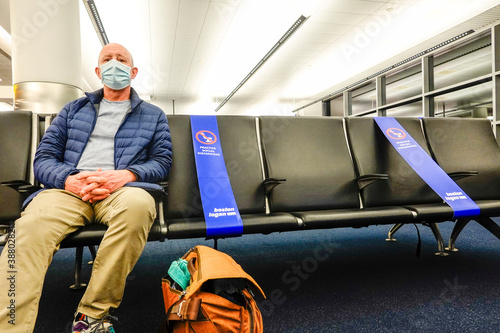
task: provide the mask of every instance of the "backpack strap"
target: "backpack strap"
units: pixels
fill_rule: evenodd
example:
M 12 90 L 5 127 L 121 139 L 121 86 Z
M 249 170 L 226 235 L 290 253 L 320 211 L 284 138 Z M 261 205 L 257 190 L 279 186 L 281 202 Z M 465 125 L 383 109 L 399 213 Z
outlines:
M 201 302 L 201 298 L 187 298 L 179 301 L 173 304 L 170 308 L 167 314 L 167 321 L 177 321 L 194 320 L 198 320 L 198 314 L 200 310 Z
M 193 332 L 198 333 L 219 333 L 219 332 L 211 321 L 206 319 L 201 312 L 201 298 L 189 298 L 187 299 L 183 299 L 177 302 L 170 307 L 169 310 L 160 327 L 159 333 L 169 333 L 169 322 L 176 327 L 175 323 L 182 325 L 180 322 L 184 322 Z

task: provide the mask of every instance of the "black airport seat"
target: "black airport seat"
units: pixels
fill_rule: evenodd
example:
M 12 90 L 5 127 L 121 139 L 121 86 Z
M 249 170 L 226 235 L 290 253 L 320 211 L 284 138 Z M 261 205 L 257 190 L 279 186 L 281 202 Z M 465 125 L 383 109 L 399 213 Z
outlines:
M 379 224 L 392 224 L 398 222 L 413 222 L 412 212 L 402 207 L 381 205 L 377 207 L 361 208 L 359 197 L 358 178 L 355 173 L 345 135 L 343 119 L 334 117 L 269 117 L 259 118 L 267 177 L 273 179 L 286 179 L 269 193 L 269 201 L 271 212 L 288 212 L 300 218 L 305 229 L 348 227 L 360 227 Z
M 31 150 L 32 113 L 28 111 L 8 111 L 4 112 L 0 112 L 0 153 L 1 151 L 0 166 L 0 245 L 4 244 L 8 229 L 13 226 L 14 221 L 20 216 L 22 204 L 26 196 L 17 191 L 18 188 L 29 186 L 29 165 Z
M 29 162 L 31 150 L 32 118 L 32 113 L 29 111 L 7 111 L 5 112 L 0 112 L 0 148 L 2 152 L 2 157 L 0 160 L 0 181 L 22 181 L 27 183 L 29 178 Z
M 418 221 L 442 221 L 453 218 L 453 212 L 431 188 L 419 176 L 389 142 L 377 125 L 373 118 L 347 118 L 347 130 L 355 165 L 360 177 L 383 174 L 388 176 L 387 180 L 376 181 L 362 189 L 361 195 L 364 207 L 371 207 L 385 205 L 393 205 L 409 207 L 417 213 Z M 430 154 L 421 126 L 420 119 L 416 118 L 395 118 L 401 125 L 426 152 Z
M 264 179 L 258 141 L 255 117 L 238 116 L 217 117 L 218 127 L 223 154 L 232 189 L 242 220 L 244 234 L 265 233 L 294 230 L 298 228 L 297 220 L 291 215 L 283 213 L 275 213 L 267 214 L 266 209 L 266 195 L 263 183 Z M 168 227 L 167 239 L 183 238 L 206 237 L 206 223 L 204 217 L 197 177 L 192 138 L 190 116 L 182 115 L 168 116 L 172 140 L 173 165 L 169 176 L 168 194 L 165 219 Z
M 459 218 L 450 238 L 449 249 L 454 250 L 454 244 L 460 232 L 470 220 L 474 220 L 493 233 L 496 237 L 500 238 L 500 227 L 490 218 L 500 216 L 500 149 L 491 128 L 491 122 L 487 119 L 434 118 L 423 118 L 423 127 L 433 156 L 442 169 L 455 179 L 460 188 L 476 202 L 480 209 L 480 216 L 472 218 Z
M 391 206 L 397 206 L 404 207 L 414 212 L 415 216 L 414 222 L 423 223 L 431 228 L 438 242 L 439 254 L 443 254 L 444 246 L 440 232 L 436 223 L 453 219 L 453 211 L 419 176 L 396 150 L 381 131 L 373 118 L 347 118 L 347 131 L 356 169 L 360 178 L 374 179 L 374 181 L 361 189 L 361 196 L 364 207 Z M 399 123 L 422 148 L 429 155 L 429 150 L 424 136 L 419 118 L 395 118 Z M 389 233 L 388 240 L 393 240 L 392 235 L 405 223 L 402 221 L 397 223 Z M 377 180 L 377 175 L 385 175 L 388 179 Z

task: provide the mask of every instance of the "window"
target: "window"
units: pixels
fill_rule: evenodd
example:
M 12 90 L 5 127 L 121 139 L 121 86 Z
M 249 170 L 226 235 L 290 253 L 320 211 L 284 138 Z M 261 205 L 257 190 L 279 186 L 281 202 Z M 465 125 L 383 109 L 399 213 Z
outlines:
M 330 101 L 330 106 L 331 116 L 344 116 L 343 105 L 343 96 L 341 95 L 331 100 Z
M 492 81 L 470 87 L 434 97 L 435 117 L 465 117 L 484 118 L 492 115 Z
M 372 110 L 376 108 L 376 85 L 374 81 L 372 81 L 352 91 L 352 114 L 354 115 L 358 114 Z
M 491 43 L 490 36 L 485 36 L 474 41 L 445 53 L 434 58 L 434 89 L 438 89 L 450 86 L 455 84 L 460 83 L 486 75 L 491 74 L 492 68 L 492 64 Z
M 389 104 L 403 100 L 412 97 L 420 95 L 422 92 L 422 72 L 420 64 L 416 64 L 397 73 L 387 76 L 386 81 L 386 100 L 387 104 Z
M 400 106 L 395 108 L 389 109 L 386 112 L 386 116 L 395 117 L 418 117 L 422 116 L 422 101 L 418 101 L 418 102 L 411 103 Z

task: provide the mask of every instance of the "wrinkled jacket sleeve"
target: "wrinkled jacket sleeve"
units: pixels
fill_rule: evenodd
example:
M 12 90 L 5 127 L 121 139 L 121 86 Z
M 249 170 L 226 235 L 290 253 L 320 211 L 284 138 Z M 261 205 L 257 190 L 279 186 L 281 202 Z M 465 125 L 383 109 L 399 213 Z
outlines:
M 138 177 L 137 181 L 155 183 L 166 179 L 171 167 L 172 159 L 172 150 L 170 132 L 166 115 L 162 112 L 159 114 L 153 139 L 148 149 L 149 159 L 143 163 L 130 165 L 126 168 L 134 173 Z
M 66 120 L 69 106 L 68 104 L 56 117 L 47 130 L 39 145 L 35 155 L 34 164 L 34 169 L 35 177 L 47 188 L 55 188 L 64 189 L 66 179 L 69 175 L 77 173 L 79 171 L 73 166 L 64 162 L 64 157 L 67 138 L 67 124 Z

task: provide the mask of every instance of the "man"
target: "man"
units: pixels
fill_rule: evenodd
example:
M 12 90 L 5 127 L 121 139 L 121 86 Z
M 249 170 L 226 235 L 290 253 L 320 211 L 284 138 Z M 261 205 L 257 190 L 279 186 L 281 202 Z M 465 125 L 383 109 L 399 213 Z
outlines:
M 100 51 L 98 67 L 94 70 L 103 83 L 103 88 L 67 104 L 54 120 L 44 136 L 37 150 L 34 162 L 35 175 L 45 188 L 33 198 L 15 224 L 15 251 L 8 252 L 6 245 L 0 259 L 0 332 L 33 332 L 45 274 L 52 258 L 60 243 L 68 234 L 89 223 L 101 223 L 109 225 L 95 258 L 91 279 L 75 313 L 72 332 L 114 332 L 109 311 L 119 306 L 123 296 L 126 278 L 136 263 L 145 245 L 150 228 L 156 216 L 154 199 L 144 190 L 139 187 L 142 181 L 152 183 L 165 179 L 170 169 L 172 155 L 169 129 L 165 114 L 158 108 L 141 100 L 130 86 L 131 80 L 136 77 L 138 71 L 128 50 L 119 44 L 108 44 Z

